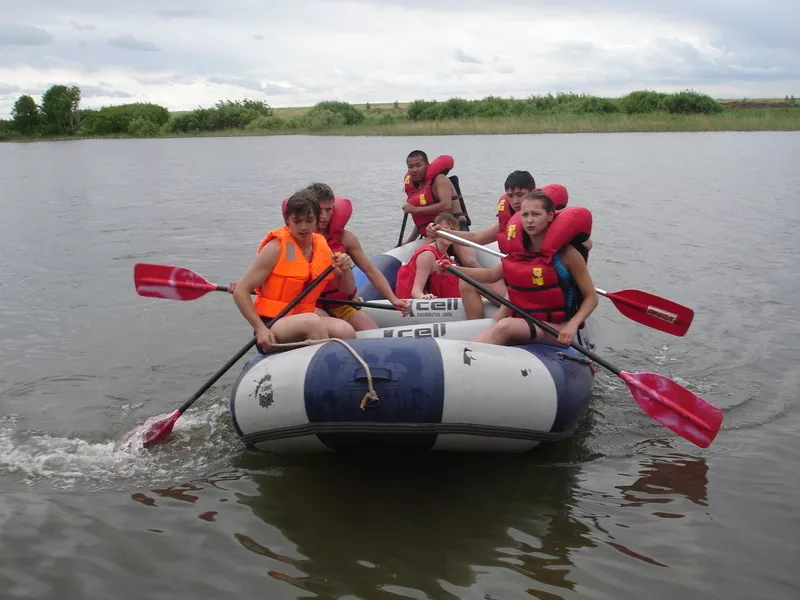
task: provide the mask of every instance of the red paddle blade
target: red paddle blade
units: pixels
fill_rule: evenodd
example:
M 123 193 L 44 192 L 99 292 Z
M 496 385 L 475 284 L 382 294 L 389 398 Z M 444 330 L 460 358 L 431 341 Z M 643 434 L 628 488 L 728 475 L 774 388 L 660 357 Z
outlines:
M 177 410 L 166 418 L 161 419 L 153 423 L 146 432 L 144 438 L 143 446 L 147 447 L 160 441 L 167 437 L 171 432 L 176 422 L 182 413 L 178 410 Z
M 145 263 L 137 263 L 134 268 L 134 280 L 137 293 L 141 296 L 185 301 L 199 298 L 218 288 L 193 271 L 179 267 Z
M 647 414 L 668 428 L 701 448 L 706 448 L 711 444 L 721 427 L 724 415 L 721 410 L 687 389 L 666 377 L 655 373 L 628 373 L 622 370 L 619 375 L 627 384 L 636 401 Z
M 694 311 L 687 307 L 649 293 L 638 290 L 624 290 L 617 292 L 610 292 L 606 294 L 620 312 L 627 317 L 635 321 L 661 331 L 677 336 L 684 336 L 691 325 L 694 315 Z

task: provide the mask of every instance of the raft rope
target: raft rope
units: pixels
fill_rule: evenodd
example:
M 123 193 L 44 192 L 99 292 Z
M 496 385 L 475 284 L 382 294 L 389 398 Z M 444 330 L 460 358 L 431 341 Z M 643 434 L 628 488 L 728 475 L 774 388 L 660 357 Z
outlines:
M 369 391 L 365 394 L 360 403 L 360 407 L 363 411 L 369 406 L 376 404 L 380 400 L 374 388 L 371 372 L 368 364 L 358 354 L 355 349 L 342 339 L 338 338 L 329 338 L 325 339 L 312 339 L 295 342 L 277 343 L 272 347 L 281 348 L 290 348 L 302 346 L 307 346 L 332 342 L 337 342 L 343 345 L 352 354 L 365 370 L 367 381 Z

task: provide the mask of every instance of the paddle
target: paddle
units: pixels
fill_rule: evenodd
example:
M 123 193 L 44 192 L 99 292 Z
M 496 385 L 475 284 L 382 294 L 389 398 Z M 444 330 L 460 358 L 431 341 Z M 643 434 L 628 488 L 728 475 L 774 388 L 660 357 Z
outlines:
M 395 246 L 397 247 L 401 246 L 403 242 L 403 236 L 408 218 L 410 213 L 406 212 L 404 215 L 400 232 L 397 245 Z
M 632 320 L 655 329 L 680 337 L 684 336 L 692 323 L 694 312 L 691 308 L 687 307 L 649 293 L 637 290 L 624 290 L 617 292 L 608 292 L 595 287 L 597 293 L 609 299 L 622 314 Z M 505 254 L 465 239 L 446 231 L 439 230 L 435 233 L 454 242 L 473 247 L 499 258 L 504 258 Z
M 137 292 L 141 296 L 184 301 L 194 300 L 202 297 L 212 291 L 229 292 L 228 287 L 211 283 L 195 272 L 185 268 L 166 265 L 143 263 L 137 263 L 134 268 L 134 281 Z M 385 310 L 400 310 L 395 306 L 369 302 L 334 298 L 326 298 L 320 297 L 318 301 Z
M 243 347 L 199 389 L 175 411 L 168 416 L 155 422 L 148 428 L 143 445 L 147 447 L 166 437 L 172 430 L 176 422 L 185 411 L 244 355 L 257 343 L 255 336 Z M 316 278 L 296 297 L 269 322 L 267 327 L 272 327 L 276 321 L 288 313 L 309 293 L 318 285 L 335 269 L 332 264 Z
M 572 347 L 621 378 L 627 385 L 637 403 L 648 415 L 668 428 L 701 448 L 707 448 L 716 436 L 722 424 L 723 414 L 721 410 L 687 389 L 666 377 L 655 373 L 629 373 L 620 369 L 594 353 L 573 341 Z M 447 270 L 476 288 L 487 296 L 502 304 L 556 338 L 560 332 L 545 323 L 526 313 L 518 307 L 450 265 Z

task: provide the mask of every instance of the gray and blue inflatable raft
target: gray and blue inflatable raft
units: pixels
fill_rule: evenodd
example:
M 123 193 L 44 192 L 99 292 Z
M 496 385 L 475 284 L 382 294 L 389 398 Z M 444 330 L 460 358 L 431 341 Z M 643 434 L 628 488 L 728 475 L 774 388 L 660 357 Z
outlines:
M 345 345 L 331 342 L 255 356 L 244 367 L 232 389 L 229 406 L 235 430 L 247 447 L 275 453 L 309 453 L 371 449 L 391 451 L 433 451 L 522 453 L 544 442 L 555 442 L 570 437 L 586 414 L 596 371 L 590 361 L 573 349 L 539 344 L 505 347 L 469 341 L 494 322 L 489 318 L 467 321 L 459 299 L 414 300 L 414 317 L 404 317 L 397 311 L 374 310 L 371 314 L 382 328 L 363 332 L 347 343 L 368 366 L 377 400 L 363 403 L 368 387 L 367 370 Z M 372 258 L 391 284 L 400 266 L 419 244 L 419 240 Z M 359 294 L 365 300 L 387 302 L 376 292 L 362 272 L 355 273 Z M 593 349 L 590 321 L 579 333 L 579 343 Z M 488 267 L 498 259 L 483 255 L 478 259 Z M 497 308 L 487 303 L 488 317 Z

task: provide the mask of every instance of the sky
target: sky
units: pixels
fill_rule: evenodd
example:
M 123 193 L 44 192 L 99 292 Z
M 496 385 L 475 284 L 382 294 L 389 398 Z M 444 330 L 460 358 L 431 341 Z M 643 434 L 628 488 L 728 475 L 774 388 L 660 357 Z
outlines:
M 800 96 L 800 0 L 762 0 L 756 3 L 739 0 L 503 0 L 226 0 L 27 0 L 23 3 L 6 0 L 0 14 L 0 118 L 8 118 L 13 103 L 21 94 L 31 94 L 38 102 L 43 91 L 53 84 L 80 85 L 83 109 L 130 102 L 155 102 L 175 111 L 213 105 L 217 100 L 255 98 L 276 107 L 312 105 L 322 100 L 344 100 L 352 103 L 483 98 L 489 95 L 523 98 L 533 94 L 569 92 L 619 96 L 640 88 L 667 92 L 693 89 L 720 98 Z

